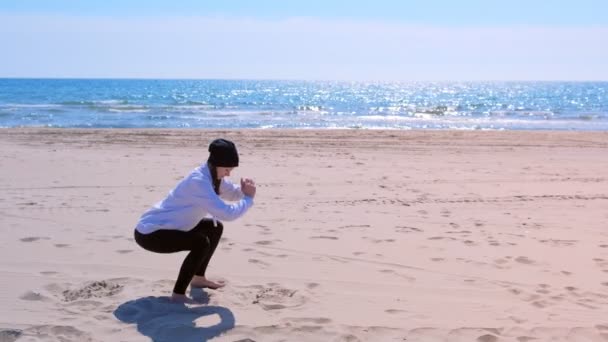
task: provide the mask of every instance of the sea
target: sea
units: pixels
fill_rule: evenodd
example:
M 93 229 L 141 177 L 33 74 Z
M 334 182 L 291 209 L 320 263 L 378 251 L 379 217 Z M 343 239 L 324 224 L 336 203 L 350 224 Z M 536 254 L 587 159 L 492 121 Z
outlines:
M 608 82 L 352 82 L 265 80 L 169 80 L 139 79 L 8 79 L 0 79 L 0 127 L 113 128 L 200 128 L 223 129 L 389 129 L 404 130 L 413 129 L 436 130 L 555 130 L 608 131 Z

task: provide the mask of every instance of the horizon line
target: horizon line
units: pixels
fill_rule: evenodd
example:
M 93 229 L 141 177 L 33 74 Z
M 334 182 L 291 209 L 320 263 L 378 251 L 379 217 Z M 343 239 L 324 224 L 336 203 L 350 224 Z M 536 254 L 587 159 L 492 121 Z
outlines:
M 131 80 L 135 81 L 140 80 L 155 81 L 153 80 L 164 81 L 265 81 L 288 82 L 332 82 L 355 83 L 366 83 L 370 82 L 385 83 L 414 83 L 418 82 L 422 83 L 439 82 L 492 82 L 519 83 L 532 82 L 555 83 L 565 83 L 569 82 L 576 83 L 603 83 L 608 82 L 608 79 L 604 80 L 602 79 L 594 80 L 588 79 L 556 80 L 542 80 L 544 79 L 530 80 L 506 79 L 505 80 L 491 79 L 483 80 L 479 79 L 475 80 L 451 80 L 447 79 L 443 80 L 370 80 L 324 79 L 272 78 L 220 78 L 212 77 L 208 78 L 202 77 L 188 77 L 184 78 L 176 77 L 89 77 L 55 76 L 51 77 L 17 76 L 0 76 L 0 80 L 124 80 L 126 81 Z

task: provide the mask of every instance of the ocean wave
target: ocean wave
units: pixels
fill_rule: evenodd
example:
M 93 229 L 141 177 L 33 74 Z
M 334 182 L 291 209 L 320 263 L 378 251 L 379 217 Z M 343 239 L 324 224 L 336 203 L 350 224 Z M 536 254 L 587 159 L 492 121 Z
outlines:
M 115 100 L 104 100 L 102 101 L 67 101 L 59 103 L 44 103 L 34 104 L 16 103 L 0 104 L 0 110 L 9 111 L 18 111 L 22 112 L 27 111 L 42 111 L 59 113 L 68 112 L 79 109 L 82 110 L 82 109 L 94 111 L 109 111 L 118 112 L 141 111 L 148 110 L 151 108 L 146 105 L 134 104 L 129 104 L 125 101 Z
M 577 114 L 575 118 L 586 121 L 601 120 L 608 120 L 608 115 L 603 113 L 602 114 L 598 113 L 595 113 L 591 114 Z
M 33 109 L 37 110 L 42 109 L 57 109 L 62 107 L 61 105 L 57 104 L 49 104 L 45 103 L 37 104 L 22 104 L 12 103 L 9 103 L 5 104 L 0 104 L 0 110 L 11 111 L 20 111 L 29 109 Z
M 111 112 L 122 113 L 145 113 L 150 111 L 150 108 L 149 108 L 145 106 L 141 106 L 126 105 L 122 106 L 116 106 L 108 107 L 107 111 Z
M 432 115 L 439 116 L 450 115 L 454 115 L 456 112 L 457 114 L 456 107 L 452 107 L 443 105 L 440 105 L 436 106 L 428 107 L 416 108 L 414 115 Z
M 82 100 L 71 100 L 59 102 L 58 105 L 69 106 L 109 106 L 122 104 L 123 105 L 128 104 L 128 100 L 121 100 L 112 99 L 108 100 L 96 100 L 92 101 Z
M 489 111 L 487 113 L 488 116 L 497 117 L 506 117 L 510 116 L 527 117 L 539 117 L 550 118 L 555 116 L 555 112 L 551 111 L 544 111 L 540 110 L 536 111 L 524 111 L 502 110 L 495 110 Z
M 298 105 L 300 106 L 296 106 L 295 109 L 296 111 L 309 112 L 319 112 L 324 110 L 324 107 L 319 105 Z
M 366 116 L 361 116 L 357 117 L 358 119 L 366 121 L 410 121 L 413 119 L 410 117 L 391 115 L 386 116 L 378 115 L 364 115 Z
M 161 120 L 162 121 L 176 119 L 180 119 L 170 115 L 147 115 L 143 118 L 146 120 L 151 121 Z
M 210 104 L 205 102 L 195 101 L 185 101 L 185 102 L 166 105 L 163 105 L 167 108 L 191 108 L 201 110 L 210 110 L 215 109 L 223 106 L 219 106 L 214 104 Z

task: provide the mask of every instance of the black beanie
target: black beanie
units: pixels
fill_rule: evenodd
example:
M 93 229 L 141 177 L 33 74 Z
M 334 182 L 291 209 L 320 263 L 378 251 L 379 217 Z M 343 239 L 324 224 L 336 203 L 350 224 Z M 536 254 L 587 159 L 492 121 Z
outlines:
M 222 139 L 215 139 L 209 146 L 209 151 L 210 153 L 209 157 L 208 162 L 215 166 L 224 167 L 237 167 L 239 162 L 238 153 L 235 144 L 228 140 Z

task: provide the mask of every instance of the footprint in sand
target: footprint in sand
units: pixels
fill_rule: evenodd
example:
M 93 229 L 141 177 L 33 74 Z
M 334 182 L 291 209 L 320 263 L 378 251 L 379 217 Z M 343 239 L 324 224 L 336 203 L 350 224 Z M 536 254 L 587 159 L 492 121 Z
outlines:
M 514 295 L 518 296 L 523 301 L 528 303 L 533 306 L 541 309 L 555 305 L 557 301 L 558 302 L 564 300 L 564 294 L 556 295 L 551 295 L 550 285 L 546 284 L 538 284 L 536 290 L 534 290 L 534 293 L 528 293 L 521 289 L 516 288 L 507 286 L 509 292 Z
M 483 342 L 494 342 L 499 340 L 497 336 L 490 334 L 485 334 L 478 337 L 477 337 L 476 341 Z
M 395 239 L 376 239 L 371 241 L 374 243 L 379 243 L 390 242 L 388 243 L 392 242 L 395 242 Z
M 104 242 L 109 242 L 109 240 L 104 238 L 88 238 L 85 240 L 89 241 Z
M 515 261 L 523 264 L 534 264 L 534 261 L 525 256 L 520 256 L 516 258 L 515 257 Z
M 433 236 L 433 237 L 426 238 L 429 240 L 451 240 L 453 241 L 457 239 L 452 237 L 437 236 Z
M 25 242 L 32 242 L 37 241 L 43 239 L 48 240 L 51 238 L 45 237 L 24 237 L 26 238 L 21 238 L 20 241 Z
M 81 331 L 73 326 L 65 325 L 34 325 L 22 330 L 20 336 L 27 338 L 35 338 L 36 341 L 40 340 L 47 341 L 92 341 L 92 336 L 88 333 Z M 4 342 L 15 341 L 10 339 L 6 340 L 0 338 L 0 341 Z
M 311 239 L 321 239 L 334 240 L 338 240 L 338 237 L 332 236 L 312 236 L 308 238 Z
M 308 298 L 301 294 L 296 290 L 288 289 L 275 284 L 270 287 L 261 287 L 255 294 L 255 298 L 250 303 L 260 305 L 265 310 L 279 310 L 281 309 L 298 307 L 304 305 L 308 300 Z
M 405 233 L 414 232 L 423 232 L 423 230 L 419 228 L 406 226 L 395 226 L 396 232 L 401 232 Z
M 265 257 L 271 257 L 275 256 L 273 254 L 261 251 L 257 251 L 257 254 Z
M 598 266 L 603 268 L 608 267 L 608 262 L 601 258 L 594 258 L 592 259 Z
M 512 321 L 518 324 L 521 324 L 527 322 L 527 320 L 526 319 L 514 316 L 509 316 L 508 318 Z M 530 341 L 527 339 L 521 339 L 521 337 L 518 337 L 518 341 L 524 342 L 526 341 Z M 532 338 L 529 340 L 536 340 L 536 338 Z
M 471 231 L 465 230 L 457 230 L 455 231 L 447 231 L 444 233 L 449 234 L 460 234 L 464 236 L 470 235 Z
M 405 313 L 408 311 L 397 309 L 386 309 L 385 312 L 391 314 L 396 314 Z
M 125 254 L 133 252 L 134 250 L 129 249 L 127 250 L 117 250 L 116 252 L 121 254 Z
M 548 239 L 541 239 L 538 241 L 544 244 L 549 244 L 554 247 L 567 247 L 575 245 L 578 241 L 579 240 L 568 240 Z
M 112 296 L 122 291 L 123 285 L 113 281 L 101 280 L 103 281 L 95 281 L 84 283 L 74 288 L 69 288 L 64 284 L 50 284 L 45 287 L 47 290 L 65 302 L 71 302 L 84 299 L 95 298 L 100 298 Z
M 381 269 L 383 270 L 379 270 L 379 272 L 387 274 L 391 274 L 405 279 L 411 282 L 413 282 L 417 279 L 416 278 L 402 274 L 390 269 Z
M 20 296 L 19 298 L 23 300 L 32 301 L 47 301 L 50 299 L 40 293 L 32 291 L 27 291 L 27 292 Z M 1 339 L 0 339 L 1 342 L 3 340 Z
M 522 290 L 515 288 L 509 288 L 508 290 L 511 294 L 518 295 L 522 294 L 523 292 Z
M 500 258 L 494 260 L 494 264 L 498 265 L 502 265 L 507 263 L 510 262 L 506 259 Z
M 259 265 L 265 268 L 270 266 L 270 264 L 257 259 L 249 259 L 248 262 L 250 263 Z
M 20 338 L 23 334 L 22 330 L 14 329 L 0 329 L 0 341 L 5 342 L 13 342 Z
M 306 286 L 308 289 L 314 289 L 320 286 L 320 284 L 313 282 L 309 283 L 307 283 Z
M 271 245 L 275 242 L 274 241 L 268 240 L 261 240 L 263 241 L 258 241 L 254 243 L 258 245 L 263 245 L 263 246 L 267 245 Z
M 545 308 L 551 306 L 552 304 L 551 302 L 544 300 L 537 300 L 533 302 L 530 304 L 538 308 Z
M 338 227 L 341 229 L 356 228 L 369 228 L 372 226 L 365 224 L 367 225 L 348 225 Z
M 546 284 L 538 284 L 538 288 L 540 288 L 536 290 L 536 293 L 543 294 L 545 294 L 546 295 L 551 293 L 550 289 L 550 285 Z
M 303 323 L 323 324 L 327 324 L 332 322 L 332 320 L 328 318 L 320 317 L 299 317 L 295 318 L 284 318 L 283 320 L 290 323 L 292 322 Z
M 567 286 L 563 288 L 565 289 L 565 290 L 569 292 L 570 293 L 568 294 L 577 295 L 576 291 L 579 289 L 573 286 Z

